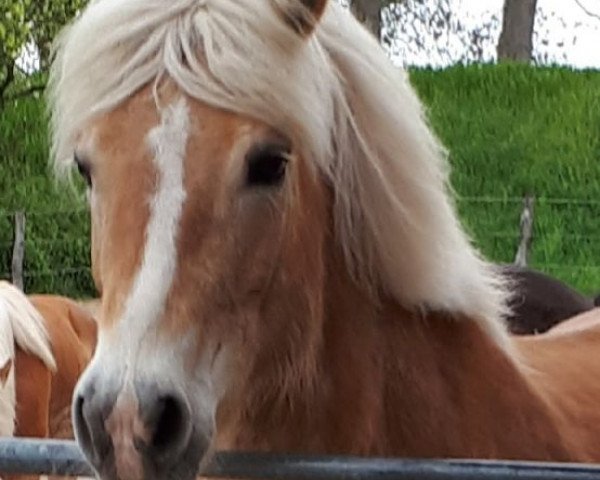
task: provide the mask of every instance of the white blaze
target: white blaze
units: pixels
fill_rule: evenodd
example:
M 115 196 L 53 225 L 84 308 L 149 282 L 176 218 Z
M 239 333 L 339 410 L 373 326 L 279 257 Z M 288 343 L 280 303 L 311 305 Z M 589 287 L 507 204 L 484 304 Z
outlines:
M 79 381 L 78 390 L 85 389 L 88 382 L 93 382 L 95 395 L 116 395 L 115 403 L 137 397 L 135 385 L 142 384 L 181 392 L 190 408 L 196 425 L 208 431 L 212 424 L 216 407 L 214 382 L 215 373 L 212 368 L 211 349 L 207 348 L 193 372 L 188 371 L 184 360 L 195 345 L 198 333 L 193 329 L 175 340 L 159 336 L 159 326 L 165 312 L 165 305 L 176 275 L 178 258 L 177 243 L 184 204 L 187 196 L 184 185 L 184 166 L 190 129 L 189 111 L 185 99 L 175 102 L 162 112 L 160 124 L 148 132 L 147 142 L 152 151 L 156 174 L 155 190 L 149 201 L 149 219 L 146 227 L 145 242 L 141 263 L 135 275 L 122 312 L 114 327 L 99 331 L 98 345 L 91 364 Z
M 117 328 L 109 333 L 110 341 L 101 332 L 96 357 L 121 357 L 118 361 L 125 361 L 130 368 L 138 359 L 140 345 L 145 336 L 155 330 L 164 311 L 166 299 L 172 286 L 177 266 L 177 241 L 184 202 L 186 198 L 184 183 L 184 163 L 189 133 L 189 112 L 185 99 L 180 99 L 164 110 L 161 116 L 161 123 L 150 131 L 147 138 L 149 146 L 153 152 L 153 158 L 157 174 L 155 194 L 150 201 L 150 215 L 146 229 L 145 244 L 141 265 L 135 277 L 121 317 L 117 322 Z M 114 342 L 121 347 L 116 354 Z

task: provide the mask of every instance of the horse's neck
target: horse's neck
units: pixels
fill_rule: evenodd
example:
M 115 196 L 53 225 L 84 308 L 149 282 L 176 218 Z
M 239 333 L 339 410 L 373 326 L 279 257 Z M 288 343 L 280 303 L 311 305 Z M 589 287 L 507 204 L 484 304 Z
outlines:
M 453 318 L 439 313 L 422 314 L 407 311 L 390 299 L 378 308 L 359 294 L 340 287 L 344 283 L 337 280 L 331 296 L 335 301 L 329 312 L 326 331 L 327 373 L 336 386 L 330 396 L 332 415 L 322 421 L 339 423 L 334 435 L 326 441 L 338 450 L 362 454 L 396 455 L 419 457 L 490 457 L 521 458 L 525 455 L 542 459 L 551 451 L 553 458 L 563 458 L 561 448 L 547 447 L 557 435 L 546 407 L 532 388 L 518 364 L 496 345 L 474 320 Z
M 271 396 L 263 392 L 260 407 L 237 418 L 237 427 L 223 437 L 219 447 L 284 451 L 425 457 L 488 457 L 545 459 L 566 459 L 547 408 L 534 392 L 513 360 L 497 347 L 474 321 L 453 319 L 437 313 L 422 317 L 401 308 L 391 301 L 377 307 L 357 290 L 348 279 L 338 278 L 330 284 L 323 323 L 323 338 L 313 378 L 307 378 L 286 392 L 284 384 Z

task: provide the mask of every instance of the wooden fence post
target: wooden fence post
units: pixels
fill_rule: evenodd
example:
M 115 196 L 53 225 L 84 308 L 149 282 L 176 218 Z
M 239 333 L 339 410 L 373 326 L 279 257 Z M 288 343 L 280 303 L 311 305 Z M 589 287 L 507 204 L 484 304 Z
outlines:
M 16 212 L 14 216 L 14 239 L 12 261 L 12 280 L 13 284 L 22 290 L 24 289 L 24 271 L 23 273 L 24 266 L 25 244 L 25 212 Z
M 523 202 L 523 208 L 520 219 L 520 242 L 514 263 L 520 267 L 526 267 L 528 262 L 528 256 L 533 234 L 534 210 L 534 197 L 530 195 L 526 195 Z

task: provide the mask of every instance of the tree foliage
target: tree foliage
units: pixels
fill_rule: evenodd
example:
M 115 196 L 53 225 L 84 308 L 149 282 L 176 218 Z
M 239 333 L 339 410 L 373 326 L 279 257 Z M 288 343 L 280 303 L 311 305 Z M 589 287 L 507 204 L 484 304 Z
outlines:
M 45 69 L 48 64 L 52 42 L 62 27 L 70 21 L 85 4 L 87 0 L 36 0 L 30 2 L 27 12 L 27 20 L 32 23 L 31 38 L 36 46 L 39 53 L 41 67 Z
M 26 12 L 30 0 L 0 0 L 0 99 L 4 92 L 13 81 L 15 73 L 14 68 L 15 61 L 23 45 L 26 41 L 29 33 L 29 28 L 26 21 Z
M 31 4 L 31 0 L 0 0 L 0 51 L 3 58 L 14 58 L 19 52 L 29 33 L 29 27 L 26 21 L 26 12 Z
M 497 15 L 488 12 L 476 21 L 472 18 L 466 17 L 456 10 L 456 2 L 452 0 L 406 0 L 400 3 L 392 2 L 383 11 L 383 43 L 392 55 L 400 59 L 402 63 L 425 65 L 441 65 L 446 66 L 458 63 L 466 64 L 493 61 L 493 53 L 488 46 L 494 43 L 499 29 L 500 22 Z
M 43 86 L 44 74 L 47 68 L 53 39 L 61 28 L 84 6 L 87 0 L 0 0 L 0 103 L 6 99 L 40 90 Z M 42 75 L 30 75 L 38 70 Z

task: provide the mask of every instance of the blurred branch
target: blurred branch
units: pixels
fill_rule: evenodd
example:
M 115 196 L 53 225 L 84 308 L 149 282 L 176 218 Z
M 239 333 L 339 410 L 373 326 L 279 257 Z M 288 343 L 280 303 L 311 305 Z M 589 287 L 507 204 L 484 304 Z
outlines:
M 6 60 L 4 67 L 6 70 L 6 74 L 4 78 L 0 84 L 0 105 L 4 100 L 4 95 L 6 91 L 13 81 L 14 79 L 14 61 Z
M 31 73 L 24 68 L 16 63 L 13 65 L 13 69 L 14 69 L 20 74 L 24 76 L 27 76 Z
M 575 2 L 587 15 L 597 19 L 600 20 L 600 14 L 590 11 L 586 6 L 581 3 L 581 0 L 575 0 Z
M 26 97 L 35 93 L 44 91 L 47 85 L 33 85 L 23 90 L 7 96 L 3 101 L 11 101 L 20 98 Z
M 392 3 L 385 9 L 383 39 L 389 50 L 404 62 L 410 58 L 426 59 L 428 64 L 443 65 L 492 61 L 495 51 L 495 38 L 501 23 L 497 16 L 488 11 L 474 21 L 470 18 L 463 18 L 456 9 L 453 0 L 406 0 L 401 3 Z

